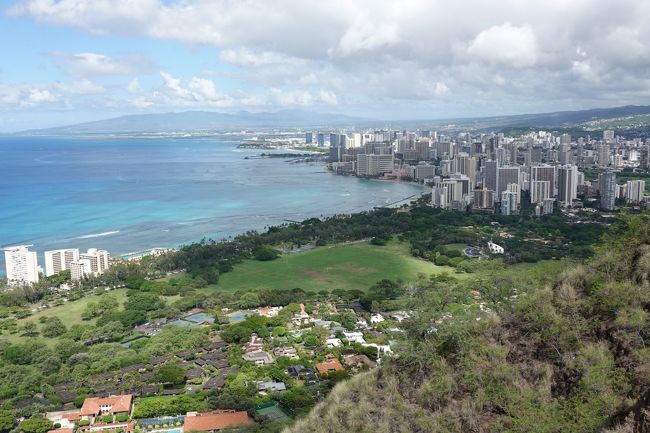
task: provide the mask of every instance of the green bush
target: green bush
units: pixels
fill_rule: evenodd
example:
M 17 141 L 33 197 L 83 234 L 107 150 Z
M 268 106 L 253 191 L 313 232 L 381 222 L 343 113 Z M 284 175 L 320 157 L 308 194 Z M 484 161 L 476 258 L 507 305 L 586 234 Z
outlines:
M 268 261 L 277 259 L 280 255 L 280 252 L 269 245 L 262 245 L 255 251 L 254 255 L 256 260 L 263 261 Z

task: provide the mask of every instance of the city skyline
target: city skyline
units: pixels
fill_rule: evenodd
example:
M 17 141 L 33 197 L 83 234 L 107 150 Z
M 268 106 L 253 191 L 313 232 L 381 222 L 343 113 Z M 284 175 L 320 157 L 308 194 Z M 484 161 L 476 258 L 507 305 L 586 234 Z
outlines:
M 130 114 L 193 110 L 235 112 L 240 110 L 265 111 L 298 108 L 370 118 L 398 119 L 467 117 L 554 111 L 646 103 L 649 95 L 647 73 L 650 60 L 650 34 L 642 19 L 650 13 L 650 5 L 642 1 L 628 0 L 611 4 L 595 0 L 568 2 L 482 2 L 462 1 L 458 3 L 410 1 L 407 8 L 386 2 L 330 2 L 318 5 L 290 1 L 233 3 L 204 1 L 122 1 L 21 0 L 8 2 L 0 12 L 0 27 L 4 40 L 21 41 L 0 47 L 4 60 L 0 73 L 0 132 L 63 125 Z

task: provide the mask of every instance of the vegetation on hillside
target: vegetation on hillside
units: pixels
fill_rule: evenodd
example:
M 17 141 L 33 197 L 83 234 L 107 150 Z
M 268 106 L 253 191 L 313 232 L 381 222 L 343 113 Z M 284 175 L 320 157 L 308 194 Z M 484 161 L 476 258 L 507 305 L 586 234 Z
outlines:
M 627 219 L 610 230 L 594 256 L 582 265 L 569 267 L 559 274 L 542 279 L 510 278 L 501 272 L 475 283 L 456 281 L 447 277 L 424 279 L 411 290 L 413 318 L 404 324 L 406 330 L 397 350 L 399 354 L 375 371 L 358 376 L 337 386 L 324 402 L 319 404 L 308 417 L 297 422 L 288 432 L 456 432 L 646 432 L 650 426 L 647 410 L 650 396 L 650 322 L 650 213 Z M 481 291 L 480 301 L 471 302 L 471 288 Z

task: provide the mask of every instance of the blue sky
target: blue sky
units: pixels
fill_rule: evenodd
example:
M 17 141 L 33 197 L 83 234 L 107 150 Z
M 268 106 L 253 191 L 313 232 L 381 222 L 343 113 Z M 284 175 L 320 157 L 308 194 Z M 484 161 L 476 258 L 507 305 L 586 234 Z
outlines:
M 645 21 L 650 14 L 650 2 L 642 0 L 539 0 L 402 0 L 333 0 L 326 2 L 287 0 L 11 0 L 1 3 L 0 18 L 0 132 L 75 123 L 127 114 L 201 109 L 219 111 L 274 111 L 288 107 L 360 115 L 377 119 L 440 118 L 508 114 L 648 103 L 650 90 L 650 30 Z

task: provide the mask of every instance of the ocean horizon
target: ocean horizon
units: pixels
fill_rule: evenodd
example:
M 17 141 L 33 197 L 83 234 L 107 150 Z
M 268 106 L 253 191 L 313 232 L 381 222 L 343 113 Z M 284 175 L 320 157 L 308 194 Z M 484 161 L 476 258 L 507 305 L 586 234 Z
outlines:
M 208 238 L 220 240 L 251 230 L 262 230 L 285 222 L 344 213 L 352 213 L 386 205 L 424 191 L 417 184 L 362 179 L 328 173 L 323 163 L 291 163 L 283 158 L 245 158 L 269 151 L 237 148 L 237 137 L 189 138 L 126 138 L 36 137 L 0 136 L 0 171 L 3 175 L 3 186 L 0 190 L 0 247 L 28 243 L 39 255 L 39 264 L 43 265 L 42 251 L 63 248 L 98 248 L 108 250 L 113 256 L 159 247 L 175 247 Z M 0 253 L 0 275 L 4 274 L 4 257 Z

